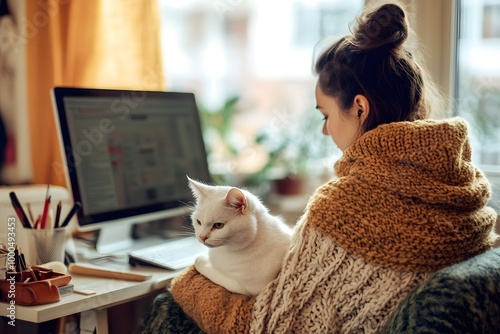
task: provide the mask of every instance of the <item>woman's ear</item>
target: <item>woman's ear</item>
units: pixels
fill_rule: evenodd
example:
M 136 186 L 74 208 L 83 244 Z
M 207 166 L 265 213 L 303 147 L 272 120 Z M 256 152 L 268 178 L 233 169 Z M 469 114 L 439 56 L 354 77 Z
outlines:
M 368 99 L 363 95 L 359 94 L 354 97 L 354 99 L 352 107 L 352 112 L 355 116 L 359 118 L 361 124 L 364 124 L 369 114 L 370 110 L 370 105 Z

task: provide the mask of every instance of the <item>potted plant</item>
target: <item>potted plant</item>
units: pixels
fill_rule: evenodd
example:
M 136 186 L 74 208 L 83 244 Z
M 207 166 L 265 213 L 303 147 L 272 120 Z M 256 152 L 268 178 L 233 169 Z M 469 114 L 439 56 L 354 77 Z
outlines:
M 235 95 L 226 99 L 221 107 L 210 109 L 202 105 L 199 106 L 203 136 L 206 144 L 206 149 L 209 162 L 211 166 L 212 177 L 216 183 L 223 183 L 227 182 L 225 173 L 221 171 L 221 167 L 218 167 L 218 163 L 225 161 L 229 161 L 238 155 L 239 150 L 237 146 L 233 145 L 233 142 L 230 137 L 233 130 L 233 119 L 238 110 L 237 105 L 240 100 L 239 96 Z
M 268 160 L 264 167 L 257 173 L 250 175 L 247 179 L 247 183 L 257 183 L 267 179 L 273 182 L 275 191 L 280 194 L 292 195 L 303 193 L 307 183 L 312 175 L 318 173 L 325 165 L 325 159 L 331 158 L 331 150 L 333 146 L 329 137 L 321 134 L 321 116 L 317 111 L 307 110 L 296 117 L 289 117 L 289 121 L 281 127 L 266 127 L 255 137 L 255 144 L 264 146 L 268 153 Z

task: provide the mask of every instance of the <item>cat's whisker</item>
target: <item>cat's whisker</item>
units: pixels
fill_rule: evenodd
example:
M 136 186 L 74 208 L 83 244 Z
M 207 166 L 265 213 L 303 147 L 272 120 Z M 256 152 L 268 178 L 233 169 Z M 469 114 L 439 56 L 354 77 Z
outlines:
M 193 227 L 191 226 L 182 226 L 181 228 L 181 232 L 186 232 L 195 233 L 195 231 Z
M 190 202 L 178 201 L 183 204 L 192 210 L 196 209 L 195 208 L 195 203 L 191 202 Z
M 178 234 L 180 236 L 192 236 L 196 234 L 194 232 L 184 231 L 179 231 Z
M 194 228 L 191 224 L 189 225 L 182 225 L 182 228 L 187 229 L 194 230 Z
M 194 234 L 195 232 L 194 230 L 190 229 L 184 229 L 180 230 L 181 233 L 190 234 Z

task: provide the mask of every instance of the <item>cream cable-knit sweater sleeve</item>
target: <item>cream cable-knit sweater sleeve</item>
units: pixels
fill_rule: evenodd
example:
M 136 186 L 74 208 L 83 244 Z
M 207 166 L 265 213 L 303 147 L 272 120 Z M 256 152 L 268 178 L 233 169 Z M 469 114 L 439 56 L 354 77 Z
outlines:
M 253 308 L 252 322 L 250 328 L 250 333 L 374 333 L 380 330 L 388 316 L 411 290 L 428 277 L 428 275 L 397 271 L 369 264 L 360 258 L 356 258 L 332 242 L 330 238 L 320 233 L 302 221 L 297 227 L 293 248 L 287 257 L 279 277 L 258 296 Z

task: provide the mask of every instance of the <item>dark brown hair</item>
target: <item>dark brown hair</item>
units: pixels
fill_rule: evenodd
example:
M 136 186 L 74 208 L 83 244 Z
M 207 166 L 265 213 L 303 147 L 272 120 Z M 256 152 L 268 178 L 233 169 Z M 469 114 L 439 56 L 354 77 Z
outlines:
M 359 94 L 363 95 L 368 99 L 370 106 L 370 112 L 362 130 L 366 132 L 382 124 L 400 121 L 410 121 L 427 118 L 431 112 L 425 91 L 426 85 L 433 89 L 433 84 L 428 80 L 422 68 L 418 65 L 417 61 L 405 44 L 409 34 L 409 27 L 405 11 L 398 4 L 385 4 L 360 16 L 357 20 L 357 24 L 351 35 L 341 38 L 320 55 L 315 64 L 314 69 L 318 77 L 318 84 L 323 93 L 336 98 L 341 108 L 345 110 L 351 108 L 354 101 L 354 97 Z

